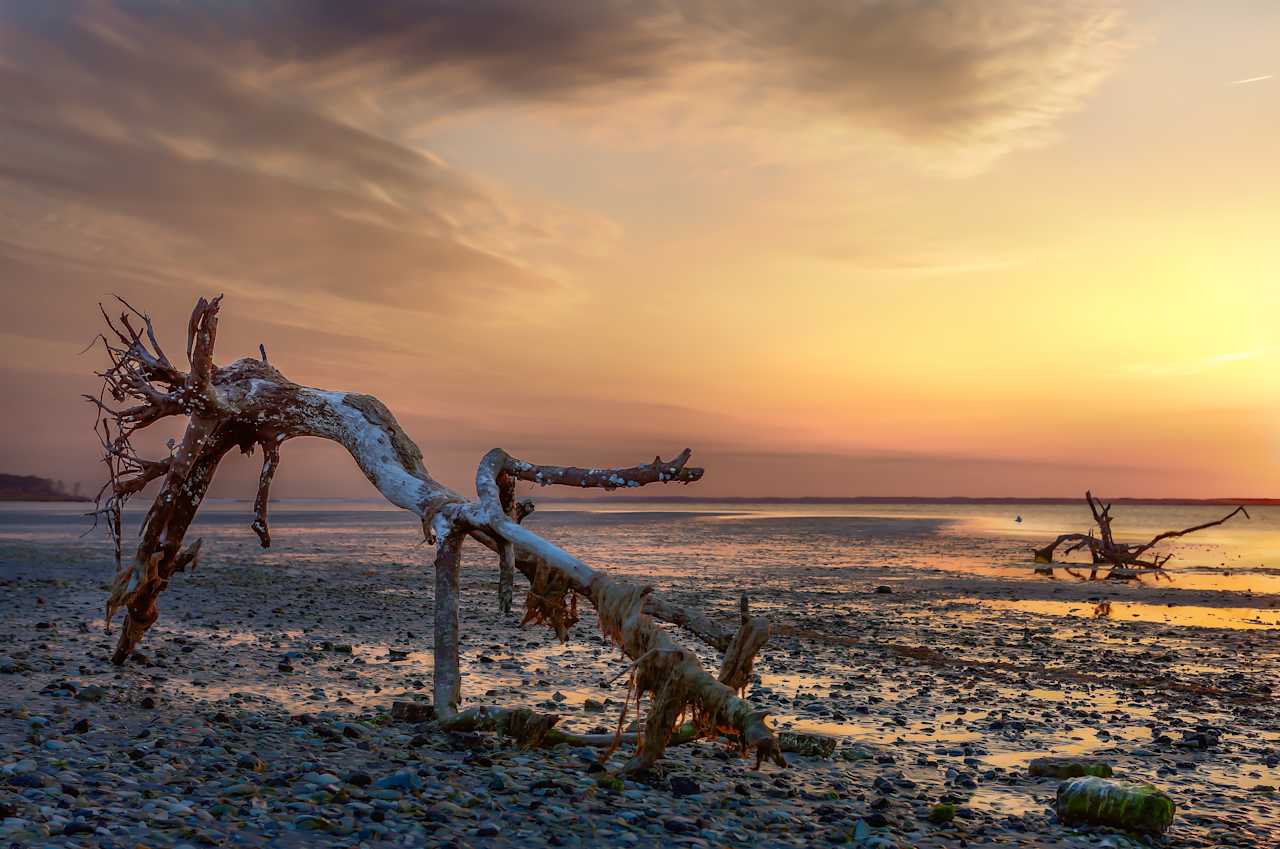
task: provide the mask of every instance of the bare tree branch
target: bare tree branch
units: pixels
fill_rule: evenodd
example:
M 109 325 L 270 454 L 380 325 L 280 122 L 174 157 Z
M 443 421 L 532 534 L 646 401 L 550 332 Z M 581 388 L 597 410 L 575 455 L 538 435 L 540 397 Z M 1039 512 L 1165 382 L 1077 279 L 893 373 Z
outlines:
M 1215 526 L 1221 525 L 1241 512 L 1247 518 L 1251 518 L 1244 506 L 1240 505 L 1221 519 L 1204 523 L 1181 530 L 1164 532 L 1153 537 L 1151 541 L 1138 547 L 1134 552 L 1134 556 L 1139 556 L 1162 541 L 1167 539 L 1179 537 Z
M 585 488 L 596 487 L 612 490 L 621 487 L 639 487 L 650 483 L 675 481 L 690 483 L 699 480 L 705 471 L 700 468 L 685 468 L 692 450 L 687 448 L 669 462 L 655 456 L 654 462 L 628 468 L 604 469 L 536 465 L 512 458 L 504 468 L 505 473 L 518 479 L 544 485 L 553 484 Z
M 270 547 L 271 542 L 267 516 L 270 486 L 275 472 L 279 464 L 279 452 L 278 443 L 274 436 L 260 441 L 263 453 L 263 462 L 254 504 L 255 518 L 250 527 L 258 535 L 261 547 L 266 548 Z

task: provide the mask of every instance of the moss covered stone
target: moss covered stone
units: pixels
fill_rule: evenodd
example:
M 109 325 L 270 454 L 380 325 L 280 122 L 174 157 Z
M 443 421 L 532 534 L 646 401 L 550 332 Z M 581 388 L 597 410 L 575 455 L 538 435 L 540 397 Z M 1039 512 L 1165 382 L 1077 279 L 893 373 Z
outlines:
M 957 813 L 954 804 L 940 803 L 932 807 L 928 816 L 929 821 L 935 824 L 944 824 L 952 821 Z
M 609 792 L 616 793 L 621 793 L 625 787 L 623 779 L 613 775 L 605 774 L 601 774 L 596 779 L 596 784 L 603 789 Z
M 1172 822 L 1175 806 L 1170 797 L 1153 785 L 1119 782 L 1093 776 L 1086 776 L 1067 780 L 1060 785 L 1057 792 L 1056 809 L 1059 819 L 1066 824 L 1087 824 L 1104 825 L 1146 834 L 1162 834 Z
M 1048 777 L 1062 779 L 1089 776 L 1108 778 L 1114 775 L 1111 766 L 1105 761 L 1093 758 L 1073 757 L 1042 757 L 1030 761 L 1029 774 L 1034 777 Z

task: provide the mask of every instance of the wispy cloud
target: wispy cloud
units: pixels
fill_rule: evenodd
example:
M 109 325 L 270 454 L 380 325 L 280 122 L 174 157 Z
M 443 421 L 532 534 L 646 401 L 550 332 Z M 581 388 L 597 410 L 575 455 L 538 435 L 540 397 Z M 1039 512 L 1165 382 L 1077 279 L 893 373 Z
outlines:
M 934 162 L 981 163 L 1039 139 L 1110 71 L 1119 49 L 1120 16 L 1112 0 L 1090 0 L 1070 7 L 1016 0 L 839 3 L 807 0 L 784 6 L 761 0 L 676 0 L 661 5 L 480 0 L 467 4 L 391 1 L 374 5 L 280 0 L 258 4 L 82 4 L 6 7 L 0 17 L 0 218 L 12 242 L 83 263 L 103 254 L 156 274 L 284 298 L 311 295 L 449 316 L 476 305 L 564 286 L 566 261 L 609 238 L 612 221 L 510 194 L 446 163 L 411 138 L 413 125 L 506 106 L 552 117 L 591 109 L 590 123 L 626 126 L 633 115 L 661 145 L 681 131 L 651 109 L 696 113 L 697 132 L 749 135 L 796 156 L 790 140 L 807 127 L 839 149 L 876 135 Z M 947 259 L 908 261 L 906 271 L 965 272 L 975 264 Z
M 1274 74 L 1264 74 L 1266 75 L 1261 75 L 1237 80 L 1230 82 L 1229 85 L 1242 85 L 1274 79 Z
M 312 109 L 387 136 L 471 110 L 516 105 L 552 112 L 587 108 L 595 125 L 603 108 L 632 134 L 631 115 L 667 144 L 674 125 L 731 133 L 745 130 L 778 139 L 794 156 L 796 135 L 811 134 L 845 147 L 866 143 L 869 134 L 883 134 L 899 145 L 927 148 L 932 162 L 950 155 L 983 164 L 1010 150 L 1039 143 L 1112 72 L 1126 49 L 1122 0 L 1085 0 L 1067 5 L 1045 0 L 866 0 L 854 4 L 825 0 L 679 0 L 650 4 L 492 0 L 457 3 L 386 0 L 377 4 L 275 0 L 261 3 L 117 5 L 96 3 L 70 15 L 14 8 L 15 38 L 71 50 L 106 76 L 128 74 L 134 105 L 158 104 L 179 91 L 202 101 L 207 114 L 223 114 L 227 92 L 192 86 L 194 73 L 212 70 L 224 79 L 304 103 Z M 197 151 L 219 125 L 207 119 L 174 136 L 174 144 Z M 700 102 L 691 117 L 690 97 Z
M 427 407 L 503 424 L 466 454 L 523 433 L 595 439 L 563 385 L 600 399 L 641 392 L 661 376 L 689 382 L 706 359 L 720 409 L 749 373 L 732 344 L 762 361 L 770 348 L 718 314 L 739 309 L 783 340 L 772 294 L 750 289 L 773 270 L 756 257 L 786 250 L 886 275 L 972 275 L 1021 261 L 1009 248 L 955 237 L 987 217 L 947 223 L 940 244 L 926 244 L 914 226 L 888 244 L 855 244 L 840 258 L 821 245 L 831 233 L 864 232 L 845 213 L 898 173 L 980 171 L 1010 152 L 1040 145 L 1120 67 L 1127 49 L 1124 0 L 665 0 L 640 4 L 623 0 L 382 0 L 268 0 L 201 3 L 70 0 L 0 6 L 0 277 L 20 289 L 0 320 L 0 353 L 21 348 L 34 327 L 49 344 L 15 359 L 28 370 L 7 385 L 37 387 L 42 423 L 9 424 L 27 437 L 1 440 L 0 458 L 64 458 L 68 444 L 95 450 L 74 404 L 88 360 L 56 364 L 62 384 L 31 376 L 38 363 L 81 347 L 96 327 L 90 304 L 115 289 L 154 310 L 168 334 L 181 327 L 193 292 L 227 292 L 237 318 L 225 322 L 219 353 L 229 358 L 265 342 L 296 379 L 378 393 L 397 411 Z M 608 399 L 593 420 L 612 445 L 635 422 L 696 437 L 709 414 L 638 410 Z M 675 167 L 707 151 L 741 189 L 702 216 L 700 185 L 663 195 L 661 188 L 693 170 Z M 805 195 L 791 171 L 821 172 L 832 204 Z M 539 130 L 563 133 L 563 158 L 544 170 Z M 812 235 L 777 212 L 788 201 L 814 210 Z M 674 317 L 695 331 L 656 341 L 645 335 Z M 541 422 L 520 428 L 534 401 L 508 401 L 520 389 L 539 399 Z M 652 271 L 659 281 L 643 299 L 622 294 Z M 832 177 L 827 160 L 867 176 L 867 184 Z M 759 239 L 734 238 L 748 215 L 760 218 Z M 631 157 L 635 145 L 661 151 L 662 158 Z M 892 215 L 872 229 L 898 230 Z M 733 248 L 716 255 L 720 233 Z M 716 422 L 719 433 L 747 429 Z

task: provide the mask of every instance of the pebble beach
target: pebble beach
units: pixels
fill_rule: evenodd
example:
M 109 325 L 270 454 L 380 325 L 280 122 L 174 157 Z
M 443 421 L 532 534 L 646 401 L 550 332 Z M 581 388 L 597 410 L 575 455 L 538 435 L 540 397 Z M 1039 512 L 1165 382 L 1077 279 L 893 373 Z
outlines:
M 746 698 L 771 712 L 775 727 L 831 740 L 830 752 L 788 753 L 788 769 L 755 766 L 722 741 L 672 746 L 656 769 L 635 779 L 614 774 L 630 754 L 568 745 L 526 751 L 490 734 L 441 732 L 431 720 L 431 553 L 411 520 L 391 511 L 277 511 L 271 550 L 261 551 L 233 506 L 209 511 L 191 535 L 204 535 L 206 555 L 195 571 L 179 575 L 161 600 L 161 617 L 129 664 L 113 667 L 101 612 L 111 571 L 109 547 L 66 513 L 3 512 L 0 541 L 0 845 L 136 847 L 269 846 L 815 846 L 911 847 L 1273 846 L 1280 824 L 1280 716 L 1272 691 L 1280 665 L 1280 599 L 1272 592 L 1177 583 L 1090 582 L 1032 575 L 1022 539 L 978 534 L 962 522 L 945 518 L 735 515 L 729 511 L 546 510 L 529 519 L 530 527 L 596 565 L 651 583 L 672 600 L 732 621 L 741 591 L 774 625 Z M 588 607 L 566 643 L 497 612 L 496 565 L 485 550 L 468 545 L 463 570 L 464 705 L 524 706 L 562 716 L 560 727 L 579 732 L 612 732 L 626 693 L 625 660 L 603 638 Z M 1031 774 L 1029 762 L 1047 755 L 1104 761 L 1119 779 L 1155 784 L 1175 801 L 1177 816 L 1162 837 L 1060 822 L 1053 809 L 1059 779 Z M 392 716 L 395 702 L 417 703 L 422 711 Z

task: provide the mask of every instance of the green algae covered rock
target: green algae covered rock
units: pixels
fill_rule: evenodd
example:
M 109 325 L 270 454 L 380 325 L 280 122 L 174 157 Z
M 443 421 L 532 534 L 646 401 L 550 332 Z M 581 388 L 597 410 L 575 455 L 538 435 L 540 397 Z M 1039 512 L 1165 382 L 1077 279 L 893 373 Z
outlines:
M 1059 819 L 1067 825 L 1082 824 L 1103 825 L 1145 834 L 1162 834 L 1172 822 L 1175 807 L 1171 798 L 1153 785 L 1120 782 L 1094 776 L 1069 779 L 1060 785 L 1057 792 L 1056 809 Z
M 1108 778 L 1114 775 L 1111 766 L 1106 762 L 1097 758 L 1074 757 L 1051 757 L 1034 758 L 1029 765 L 1029 774 L 1034 777 L 1048 777 L 1062 779 L 1089 776 Z
M 928 816 L 929 821 L 939 825 L 951 822 L 956 817 L 956 809 L 955 805 L 947 803 L 940 803 L 932 806 Z
M 595 778 L 597 786 L 608 792 L 615 793 L 621 793 L 626 788 L 623 779 L 606 773 L 602 773 Z

